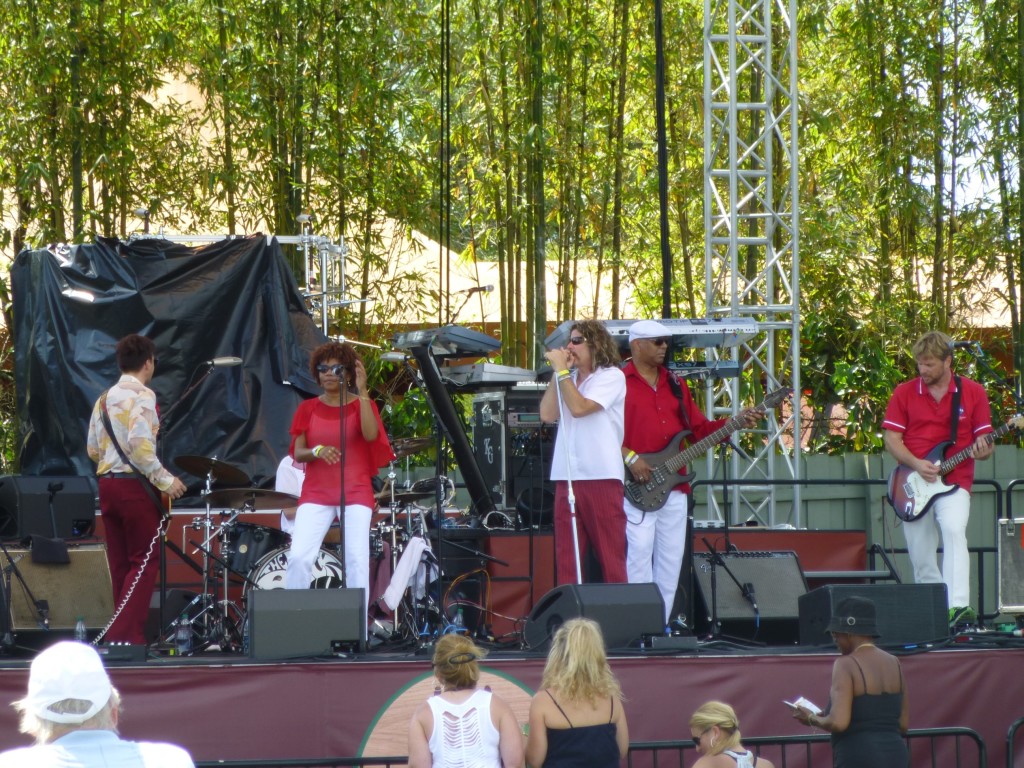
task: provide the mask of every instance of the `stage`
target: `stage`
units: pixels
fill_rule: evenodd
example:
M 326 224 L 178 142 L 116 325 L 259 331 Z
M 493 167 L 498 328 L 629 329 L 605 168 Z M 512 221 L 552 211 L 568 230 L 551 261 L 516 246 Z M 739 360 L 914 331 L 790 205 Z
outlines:
M 427 655 L 368 654 L 352 658 L 304 662 L 260 663 L 214 654 L 183 660 L 155 660 L 133 665 L 109 665 L 112 678 L 124 697 L 121 731 L 126 737 L 173 741 L 188 748 L 196 761 L 406 755 L 406 731 L 411 713 L 434 689 Z M 755 652 L 726 652 L 710 643 L 687 655 L 657 656 L 641 653 L 614 657 L 611 664 L 622 683 L 632 742 L 686 739 L 688 715 L 701 703 L 714 697 L 729 701 L 738 709 L 743 733 L 752 737 L 807 733 L 805 728 L 794 721 L 781 701 L 802 695 L 824 706 L 835 654 L 824 650 L 767 649 Z M 957 726 L 975 729 L 987 743 L 990 766 L 1003 766 L 1008 726 L 1024 713 L 1018 689 L 1024 676 L 1024 646 L 1002 648 L 984 647 L 975 640 L 902 656 L 910 700 L 912 729 Z M 521 722 L 525 722 L 531 695 L 539 683 L 544 663 L 540 655 L 497 651 L 484 664 L 484 682 L 509 700 Z M 8 702 L 24 694 L 27 663 L 13 662 L 0 671 L 0 699 Z M 0 748 L 22 744 L 12 709 L 0 707 Z

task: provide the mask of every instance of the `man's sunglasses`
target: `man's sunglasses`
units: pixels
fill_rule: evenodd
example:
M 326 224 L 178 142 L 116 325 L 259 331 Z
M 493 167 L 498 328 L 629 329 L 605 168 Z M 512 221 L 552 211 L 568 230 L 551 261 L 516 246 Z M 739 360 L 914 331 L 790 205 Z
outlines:
M 573 345 L 578 346 L 583 345 L 586 341 L 585 337 L 581 336 L 571 336 L 569 339 L 569 343 Z
M 323 364 L 316 365 L 316 371 L 320 374 L 331 373 L 336 377 L 340 378 L 344 370 L 344 366 L 339 364 L 331 366 Z
M 670 342 L 668 338 L 660 337 L 662 338 L 655 338 L 647 339 L 652 345 L 659 346 L 666 345 Z

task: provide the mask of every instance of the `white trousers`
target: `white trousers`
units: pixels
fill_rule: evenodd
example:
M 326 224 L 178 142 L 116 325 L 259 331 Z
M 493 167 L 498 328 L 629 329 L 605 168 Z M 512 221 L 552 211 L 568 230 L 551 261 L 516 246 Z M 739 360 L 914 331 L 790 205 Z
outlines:
M 299 506 L 296 513 L 287 563 L 285 589 L 306 589 L 310 587 L 313 566 L 324 538 L 330 526 L 340 515 L 340 507 L 306 503 Z M 363 505 L 346 505 L 344 517 L 344 553 L 345 583 L 348 588 L 364 588 L 364 603 L 367 598 L 369 583 L 369 529 L 373 510 Z
M 952 493 L 935 500 L 930 510 L 920 519 L 903 525 L 909 556 L 913 567 L 915 583 L 946 583 L 949 607 L 970 607 L 970 561 L 966 534 L 970 508 L 970 494 L 961 488 Z M 940 535 L 943 549 L 942 571 L 939 570 L 937 551 Z
M 665 604 L 665 622 L 669 622 L 679 582 L 681 567 L 686 548 L 687 496 L 677 489 L 669 493 L 667 503 L 657 511 L 645 513 L 631 504 L 628 498 L 623 501 L 627 520 L 626 530 L 627 546 L 627 574 L 629 583 L 656 583 Z

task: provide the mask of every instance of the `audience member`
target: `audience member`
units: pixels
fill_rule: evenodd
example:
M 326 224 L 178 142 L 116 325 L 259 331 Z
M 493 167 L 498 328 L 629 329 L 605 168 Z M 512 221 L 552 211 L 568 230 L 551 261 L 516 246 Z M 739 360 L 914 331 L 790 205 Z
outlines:
M 628 750 L 628 728 L 619 684 L 607 662 L 600 626 L 592 620 L 579 618 L 567 621 L 556 632 L 543 675 L 541 688 L 531 702 L 526 760 L 530 768 L 558 768 L 562 766 L 587 766 L 591 768 L 616 768 Z
M 795 708 L 793 717 L 807 725 L 820 728 L 832 734 L 833 765 L 837 768 L 908 768 L 909 756 L 904 738 L 909 722 L 908 698 L 899 659 L 876 646 L 874 641 L 878 636 L 875 605 L 870 599 L 854 596 L 839 602 L 827 628 L 842 656 L 834 662 L 829 703 L 824 713 L 817 715 L 802 707 Z
M 20 731 L 35 738 L 34 746 L 0 752 L 0 768 L 195 768 L 189 754 L 180 747 L 166 743 L 134 742 L 121 739 L 117 732 L 120 709 L 120 696 L 112 684 L 95 649 L 82 643 L 65 641 L 56 644 L 39 653 L 31 663 L 27 695 L 12 705 L 20 714 Z
M 742 745 L 738 719 L 733 708 L 724 702 L 710 701 L 699 707 L 690 718 L 689 725 L 692 737 L 701 756 L 694 764 L 693 768 L 774 768 L 773 763 L 763 758 L 757 757 Z
M 517 720 L 508 704 L 488 689 L 478 689 L 480 674 L 478 660 L 486 654 L 467 637 L 456 633 L 440 637 L 436 645 L 433 660 L 434 674 L 441 688 L 416 711 L 410 724 L 408 746 L 410 768 L 523 768 L 523 740 Z

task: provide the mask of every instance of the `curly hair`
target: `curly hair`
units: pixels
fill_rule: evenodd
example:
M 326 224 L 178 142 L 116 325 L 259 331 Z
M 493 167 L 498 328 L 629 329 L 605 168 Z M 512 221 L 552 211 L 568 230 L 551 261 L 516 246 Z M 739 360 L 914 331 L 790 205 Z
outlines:
M 346 343 L 328 342 L 321 345 L 314 350 L 310 359 L 310 372 L 315 381 L 320 382 L 320 375 L 317 371 L 317 366 L 330 359 L 337 360 L 344 368 L 345 384 L 350 391 L 354 391 L 355 383 L 355 363 L 361 359 L 352 345 Z
M 606 696 L 622 699 L 621 688 L 607 661 L 601 629 L 597 623 L 589 619 L 577 618 L 565 622 L 556 633 L 547 660 L 542 679 L 542 688 L 552 688 L 570 701 L 585 702 Z
M 937 331 L 931 331 L 921 336 L 914 344 L 912 348 L 912 354 L 915 359 L 922 357 L 933 357 L 939 360 L 945 360 L 953 355 L 953 341 L 947 334 Z
M 432 660 L 435 674 L 439 681 L 449 690 L 455 690 L 475 687 L 479 679 L 480 673 L 478 660 L 486 655 L 486 651 L 480 648 L 468 637 L 460 634 L 453 633 L 444 635 L 437 642 Z
M 741 736 L 738 719 L 734 710 L 729 704 L 718 701 L 709 701 L 699 707 L 691 717 L 689 724 L 691 730 L 696 730 L 702 733 L 717 725 L 723 735 L 722 741 L 714 744 L 709 750 L 709 754 L 718 754 L 726 750 L 734 749 L 741 744 Z
M 596 320 L 582 320 L 574 322 L 570 330 L 570 336 L 577 330 L 584 338 L 591 352 L 594 369 L 617 366 L 621 360 L 616 342 L 612 339 L 603 322 Z

